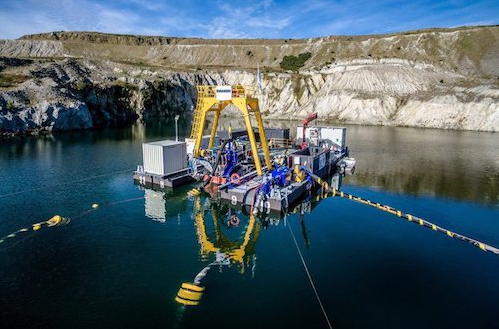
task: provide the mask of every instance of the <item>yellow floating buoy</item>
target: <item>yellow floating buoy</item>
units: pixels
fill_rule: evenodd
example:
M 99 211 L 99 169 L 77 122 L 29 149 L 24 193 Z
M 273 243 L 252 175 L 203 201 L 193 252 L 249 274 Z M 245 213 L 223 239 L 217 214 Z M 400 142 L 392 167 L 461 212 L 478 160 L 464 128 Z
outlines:
M 99 206 L 99 204 L 95 203 L 94 204 L 93 203 L 91 207 L 94 209 L 98 208 Z
M 39 230 L 40 228 L 41 230 L 41 224 L 39 223 L 35 223 L 37 224 L 33 224 L 32 229 L 35 231 Z
M 187 289 L 200 292 L 202 292 L 206 289 L 203 287 L 198 285 L 185 282 L 183 284 L 182 282 L 181 288 Z
M 49 227 L 57 225 L 62 222 L 62 217 L 59 215 L 55 215 L 50 219 L 46 221 Z
M 177 296 L 183 299 L 199 301 L 201 298 L 203 293 L 201 292 L 192 291 L 180 288 L 177 294 Z
M 203 294 L 205 288 L 191 283 L 182 283 L 182 284 L 179 290 L 175 299 L 178 303 L 189 306 L 193 306 L 198 305 L 201 298 Z
M 176 298 L 175 296 L 175 301 L 181 304 L 188 306 L 195 306 L 199 304 L 199 301 L 192 301 L 183 299 L 177 296 Z

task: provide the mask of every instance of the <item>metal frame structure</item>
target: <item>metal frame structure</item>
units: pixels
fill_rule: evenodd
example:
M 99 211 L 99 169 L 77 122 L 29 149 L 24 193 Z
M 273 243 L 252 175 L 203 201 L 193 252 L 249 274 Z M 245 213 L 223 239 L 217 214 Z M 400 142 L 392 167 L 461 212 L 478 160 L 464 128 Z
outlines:
M 190 138 L 195 138 L 194 157 L 200 156 L 202 139 L 208 112 L 214 112 L 214 119 L 208 147 L 213 147 L 221 111 L 229 105 L 232 104 L 238 108 L 243 115 L 258 176 L 263 174 L 262 164 L 258 155 L 258 148 L 252 126 L 250 115 L 254 114 L 258 127 L 259 135 L 266 166 L 270 171 L 272 167 L 267 140 L 257 99 L 252 89 L 241 85 L 230 86 L 231 90 L 230 99 L 224 100 L 217 98 L 217 86 L 197 86 L 197 101 Z

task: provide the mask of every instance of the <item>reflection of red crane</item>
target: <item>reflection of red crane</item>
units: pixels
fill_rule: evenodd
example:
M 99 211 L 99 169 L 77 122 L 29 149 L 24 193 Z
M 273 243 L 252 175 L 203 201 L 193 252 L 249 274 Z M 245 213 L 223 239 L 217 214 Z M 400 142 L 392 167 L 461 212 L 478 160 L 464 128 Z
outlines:
M 302 143 L 301 148 L 303 149 L 307 147 L 308 145 L 306 142 L 305 136 L 306 134 L 306 129 L 309 123 L 316 119 L 317 119 L 317 113 L 311 113 L 307 118 L 303 120 L 303 126 Z

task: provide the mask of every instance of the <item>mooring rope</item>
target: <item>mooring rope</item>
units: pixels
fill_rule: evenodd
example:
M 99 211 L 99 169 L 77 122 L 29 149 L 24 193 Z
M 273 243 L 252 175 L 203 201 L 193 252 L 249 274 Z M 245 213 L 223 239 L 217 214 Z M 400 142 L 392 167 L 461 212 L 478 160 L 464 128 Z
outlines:
M 325 319 L 327 323 L 329 328 L 332 329 L 332 325 L 326 312 L 315 285 L 307 265 L 302 254 L 292 229 L 291 225 L 287 225 L 291 234 L 293 240 L 299 255 L 302 263 L 307 275 L 312 288 L 314 292 L 316 298 L 319 304 Z

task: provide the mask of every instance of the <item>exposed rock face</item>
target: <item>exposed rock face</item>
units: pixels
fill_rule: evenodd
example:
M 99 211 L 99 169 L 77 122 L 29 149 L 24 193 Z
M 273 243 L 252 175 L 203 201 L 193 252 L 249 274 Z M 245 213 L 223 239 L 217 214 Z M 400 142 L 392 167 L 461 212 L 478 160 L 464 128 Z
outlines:
M 231 84 L 256 85 L 255 70 L 250 68 L 259 60 L 263 69 L 260 105 L 266 117 L 296 119 L 317 111 L 321 119 L 347 123 L 392 125 L 487 131 L 499 131 L 499 50 L 499 27 L 487 27 L 447 31 L 425 31 L 386 36 L 339 37 L 299 40 L 216 40 L 123 36 L 73 32 L 28 36 L 18 40 L 0 40 L 0 55 L 10 58 L 0 58 L 0 78 L 8 77 L 17 82 L 0 89 L 0 133 L 19 133 L 43 130 L 57 131 L 127 124 L 141 118 L 164 117 L 190 112 L 196 101 L 195 84 Z M 284 72 L 277 66 L 285 54 L 298 54 L 308 50 L 314 54 L 300 72 Z
M 53 131 L 60 131 L 82 129 L 89 129 L 93 127 L 92 118 L 86 104 L 78 101 L 74 103 L 65 104 L 57 103 L 50 103 L 45 101 L 35 106 L 16 111 L 0 110 L 0 125 L 3 131 L 11 133 L 30 132 L 34 132 L 42 130 Z
M 195 105 L 195 84 L 216 84 L 208 75 L 184 74 L 172 72 L 163 72 L 159 78 L 156 72 L 146 71 L 139 70 L 135 75 L 150 75 L 148 79 L 123 76 L 122 69 L 98 66 L 92 63 L 69 59 L 63 60 L 16 64 L 16 72 L 27 75 L 31 78 L 15 87 L 0 92 L 0 133 L 5 134 L 28 133 L 43 131 L 55 131 L 85 129 L 108 126 L 118 126 L 133 123 L 139 118 L 158 117 L 165 117 L 190 111 Z M 8 66 L 11 60 L 4 60 L 4 66 Z M 108 76 L 108 72 L 116 73 Z
M 338 65 L 333 69 L 316 73 L 303 73 L 299 75 L 279 74 L 267 74 L 263 80 L 264 94 L 259 101 L 265 113 L 269 118 L 293 119 L 306 117 L 310 113 L 317 112 L 320 119 L 357 124 L 389 125 L 486 131 L 499 131 L 499 88 L 493 84 L 476 87 L 460 87 L 459 84 L 466 84 L 466 78 L 458 75 L 445 74 L 432 67 L 420 68 L 409 63 L 400 63 L 384 64 L 372 62 L 368 64 L 357 65 L 353 63 Z M 226 72 L 219 80 L 235 83 L 242 81 L 247 84 L 255 84 L 254 75 Z M 439 82 L 445 76 L 444 83 Z

